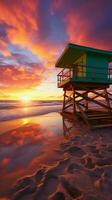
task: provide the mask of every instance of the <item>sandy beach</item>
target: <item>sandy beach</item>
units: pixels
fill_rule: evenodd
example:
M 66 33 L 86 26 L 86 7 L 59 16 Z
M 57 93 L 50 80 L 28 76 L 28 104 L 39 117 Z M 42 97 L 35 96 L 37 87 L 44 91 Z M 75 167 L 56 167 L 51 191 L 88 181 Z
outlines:
M 112 194 L 112 144 L 111 129 L 107 128 L 94 131 L 90 131 L 80 124 L 73 124 L 70 119 L 63 119 L 59 113 L 55 112 L 54 112 L 36 117 L 24 118 L 13 121 L 9 121 L 9 129 L 14 126 L 13 130 L 8 130 L 0 135 L 0 170 L 1 174 L 0 179 L 0 200 L 4 199 L 9 200 L 13 199 L 28 200 L 32 199 L 36 200 L 66 200 L 70 199 L 85 200 L 112 200 Z M 5 126 L 5 122 L 1 122 L 2 127 Z M 15 127 L 16 123 L 18 127 Z

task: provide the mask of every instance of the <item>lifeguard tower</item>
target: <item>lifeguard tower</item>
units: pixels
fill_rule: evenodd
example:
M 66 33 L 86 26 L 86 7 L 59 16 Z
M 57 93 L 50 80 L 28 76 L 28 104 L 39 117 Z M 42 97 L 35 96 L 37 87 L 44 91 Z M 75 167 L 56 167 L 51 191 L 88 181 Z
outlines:
M 64 93 L 63 106 L 62 113 L 68 112 L 79 116 L 83 119 L 86 124 L 90 125 L 94 128 L 107 127 L 112 126 L 112 96 L 111 89 L 108 88 L 112 83 L 112 70 L 111 65 L 109 65 L 112 60 L 112 51 L 101 50 L 73 44 L 69 43 L 56 63 L 56 68 L 63 68 L 61 72 L 57 75 L 58 79 L 58 88 L 63 88 Z

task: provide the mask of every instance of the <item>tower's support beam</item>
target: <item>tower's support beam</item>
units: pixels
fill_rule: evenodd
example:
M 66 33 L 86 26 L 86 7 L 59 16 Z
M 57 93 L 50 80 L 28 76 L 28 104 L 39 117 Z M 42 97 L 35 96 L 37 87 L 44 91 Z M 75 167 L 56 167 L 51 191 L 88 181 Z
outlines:
M 75 90 L 73 86 L 71 86 L 69 92 L 66 87 L 65 89 L 64 87 L 64 93 L 63 108 L 62 112 L 69 112 L 73 114 L 73 115 L 80 114 L 80 115 L 86 124 L 89 124 L 89 118 L 92 122 L 92 118 L 90 119 L 88 114 L 91 112 L 91 116 L 93 115 L 93 119 L 97 118 L 100 119 L 104 119 L 106 118 L 111 125 L 112 123 L 112 102 L 111 93 L 109 93 L 106 89 L 102 89 L 102 88 L 98 90 L 90 89 L 85 89 L 85 91 L 79 90 Z M 98 116 L 98 112 L 95 117 L 95 109 L 100 111 L 100 117 Z M 97 108 L 97 109 L 95 108 L 94 110 L 93 107 L 93 103 Z M 102 117 L 101 115 L 102 113 L 103 115 Z M 104 121 L 103 124 L 104 126 Z M 106 122 L 107 124 L 107 121 Z

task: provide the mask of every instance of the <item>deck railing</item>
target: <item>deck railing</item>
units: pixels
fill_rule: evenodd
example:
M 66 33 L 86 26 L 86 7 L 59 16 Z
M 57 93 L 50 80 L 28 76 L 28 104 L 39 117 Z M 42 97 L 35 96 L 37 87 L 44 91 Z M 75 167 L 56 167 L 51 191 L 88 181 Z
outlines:
M 112 83 L 112 67 L 108 67 L 108 71 L 105 71 L 105 67 L 90 66 L 80 65 L 76 65 L 72 67 L 68 69 L 69 68 L 64 68 L 57 76 L 58 87 L 59 86 L 67 82 L 72 78 L 74 77 L 75 78 L 78 80 L 92 80 L 90 81 L 94 80 L 98 80 L 99 78 L 99 82 L 103 82 L 102 83 L 106 81 Z
M 112 67 L 111 67 L 109 68 L 108 69 L 108 80 L 112 81 Z
M 73 77 L 73 69 L 71 68 L 69 69 L 63 69 L 57 76 L 58 86 L 62 83 L 63 83 Z

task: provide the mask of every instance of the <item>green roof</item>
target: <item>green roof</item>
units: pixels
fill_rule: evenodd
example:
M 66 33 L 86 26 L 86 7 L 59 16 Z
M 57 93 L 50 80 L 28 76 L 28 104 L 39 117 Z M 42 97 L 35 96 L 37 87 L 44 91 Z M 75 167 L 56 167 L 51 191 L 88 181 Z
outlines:
M 112 62 L 112 51 L 109 51 L 98 49 L 93 48 L 79 45 L 74 44 L 70 43 L 69 43 L 65 49 L 62 54 L 57 61 L 55 66 L 58 67 L 66 68 L 73 64 L 75 60 L 83 54 L 86 53 L 98 54 L 103 55 L 108 57 L 110 63 L 111 60 Z

